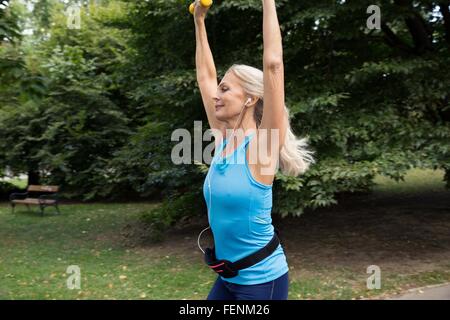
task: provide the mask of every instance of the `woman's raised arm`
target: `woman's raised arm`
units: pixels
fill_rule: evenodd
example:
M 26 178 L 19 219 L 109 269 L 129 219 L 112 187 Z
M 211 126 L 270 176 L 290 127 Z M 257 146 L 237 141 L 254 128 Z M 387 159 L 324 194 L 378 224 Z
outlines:
M 215 118 L 215 102 L 213 99 L 216 93 L 218 84 L 217 81 L 217 75 L 212 53 L 209 45 L 206 31 L 205 20 L 206 13 L 208 9 L 201 6 L 198 2 L 195 4 L 194 19 L 195 23 L 196 45 L 196 68 L 197 82 L 201 93 L 202 99 L 209 123 L 211 129 L 216 129 L 223 130 L 223 123 Z
M 278 146 L 278 150 L 273 150 L 277 153 L 284 144 L 285 137 L 287 129 L 287 115 L 285 109 L 284 74 L 282 39 L 274 0 L 263 0 L 263 36 L 264 46 L 263 61 L 264 83 L 264 109 L 260 129 L 267 129 L 267 138 L 266 145 L 271 155 L 271 148 L 272 144 L 271 137 L 271 129 L 278 129 L 278 141 L 274 141 L 274 146 Z

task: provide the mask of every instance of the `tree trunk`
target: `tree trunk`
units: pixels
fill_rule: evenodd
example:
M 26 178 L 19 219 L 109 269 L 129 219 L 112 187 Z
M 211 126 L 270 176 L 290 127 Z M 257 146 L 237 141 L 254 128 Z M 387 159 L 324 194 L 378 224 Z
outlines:
M 395 4 L 402 7 L 408 11 L 404 19 L 413 40 L 415 48 L 414 48 L 417 54 L 423 54 L 427 50 L 433 51 L 432 34 L 432 30 L 427 24 L 419 13 L 415 11 L 411 4 L 411 1 L 407 0 L 394 0 Z
M 28 185 L 39 185 L 40 183 L 40 179 L 39 172 L 35 170 L 30 169 L 29 171 L 28 169 Z
M 395 48 L 399 49 L 404 52 L 411 54 L 415 52 L 414 51 L 413 48 L 408 45 L 393 32 L 386 23 L 382 22 L 381 27 L 381 29 L 384 33 L 384 38 L 388 45 Z
M 449 9 L 450 1 L 444 1 L 441 3 L 439 3 L 440 11 L 443 16 L 445 32 L 445 37 L 446 41 L 450 44 L 450 13 Z

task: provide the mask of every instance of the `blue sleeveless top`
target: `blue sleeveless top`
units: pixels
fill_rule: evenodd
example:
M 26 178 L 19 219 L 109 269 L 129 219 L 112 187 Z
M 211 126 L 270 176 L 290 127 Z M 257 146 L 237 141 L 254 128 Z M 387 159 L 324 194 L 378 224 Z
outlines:
M 214 238 L 215 250 L 217 259 L 224 259 L 234 262 L 262 248 L 272 239 L 274 232 L 271 216 L 272 202 L 272 185 L 262 184 L 254 179 L 249 168 L 246 157 L 247 146 L 255 133 L 252 133 L 238 146 L 232 154 L 223 157 L 222 152 L 227 143 L 225 137 L 214 156 L 203 186 L 204 197 L 208 208 L 208 219 Z M 225 281 L 238 284 L 248 285 L 265 283 L 274 280 L 283 275 L 289 270 L 285 254 L 280 244 L 277 249 L 268 257 L 256 264 L 248 268 L 240 270 L 238 276 L 231 278 L 221 278 Z M 209 188 L 210 181 L 211 195 Z

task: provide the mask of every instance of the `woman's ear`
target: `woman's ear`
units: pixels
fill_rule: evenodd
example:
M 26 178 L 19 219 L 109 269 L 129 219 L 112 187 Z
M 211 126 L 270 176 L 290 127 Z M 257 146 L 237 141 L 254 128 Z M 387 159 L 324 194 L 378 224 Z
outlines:
M 246 102 L 245 105 L 245 106 L 250 107 L 249 104 L 252 106 L 253 105 L 257 102 L 258 98 L 256 97 L 249 97 Z

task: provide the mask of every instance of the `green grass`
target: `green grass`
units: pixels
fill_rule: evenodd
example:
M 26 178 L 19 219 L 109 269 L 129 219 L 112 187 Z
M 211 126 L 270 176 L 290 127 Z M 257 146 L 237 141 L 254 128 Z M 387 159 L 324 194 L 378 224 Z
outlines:
M 382 272 L 381 277 L 381 289 L 368 289 L 365 284 L 369 275 L 363 272 L 357 272 L 349 268 L 317 268 L 313 273 L 309 272 L 307 276 L 301 276 L 290 284 L 289 293 L 289 299 L 319 299 L 338 300 L 343 299 L 347 300 L 354 299 L 367 299 L 384 297 L 389 296 L 403 292 L 407 289 L 450 282 L 450 264 L 443 269 L 406 275 L 392 273 Z
M 142 213 L 151 210 L 156 204 L 147 203 L 66 205 L 61 206 L 62 215 L 52 215 L 52 208 L 48 208 L 44 217 L 38 216 L 36 206 L 31 214 L 23 207 L 16 207 L 16 214 L 12 215 L 8 203 L 0 203 L 0 299 L 205 299 L 216 277 L 203 263 L 202 259 L 193 259 L 189 252 L 180 252 L 165 244 L 162 249 L 155 245 L 144 247 L 133 247 L 125 244 L 121 233 L 128 224 L 137 224 Z M 322 266 L 293 266 L 297 272 L 291 276 L 289 299 L 356 299 L 396 293 L 406 288 L 446 282 L 450 282 L 450 271 L 440 270 L 404 275 L 392 273 L 382 273 L 382 290 L 367 290 L 366 285 L 367 275 L 364 270 L 358 273 L 353 269 Z M 413 170 L 401 187 L 390 179 L 376 178 L 383 183 L 378 187 L 382 190 L 417 191 L 421 188 L 442 190 L 442 174 Z M 69 275 L 65 272 L 70 265 L 78 265 L 81 271 L 81 289 L 69 290 L 66 285 Z
M 417 193 L 425 191 L 430 192 L 441 192 L 445 190 L 445 181 L 443 180 L 444 170 L 437 170 L 413 168 L 414 169 L 409 170 L 403 181 L 398 182 L 388 177 L 377 175 L 374 180 L 376 184 L 374 191 L 380 194 L 396 194 Z
M 27 185 L 27 179 L 14 178 L 10 180 L 7 181 L 14 185 L 22 189 L 25 189 Z
M 212 283 L 213 277 L 200 262 L 185 265 L 183 260 L 169 253 L 163 256 L 144 255 L 138 250 L 134 250 L 122 245 L 119 234 L 124 226 L 131 221 L 136 221 L 144 210 L 151 210 L 152 204 L 115 204 L 69 205 L 61 207 L 63 214 L 59 216 L 49 214 L 44 217 L 18 210 L 15 215 L 11 214 L 9 207 L 3 203 L 0 207 L 0 235 L 2 233 L 0 267 L 0 299 L 138 299 L 142 298 L 153 299 L 176 299 L 201 297 Z M 68 290 L 66 283 L 69 276 L 66 272 L 69 265 L 79 265 L 81 273 L 81 290 Z

